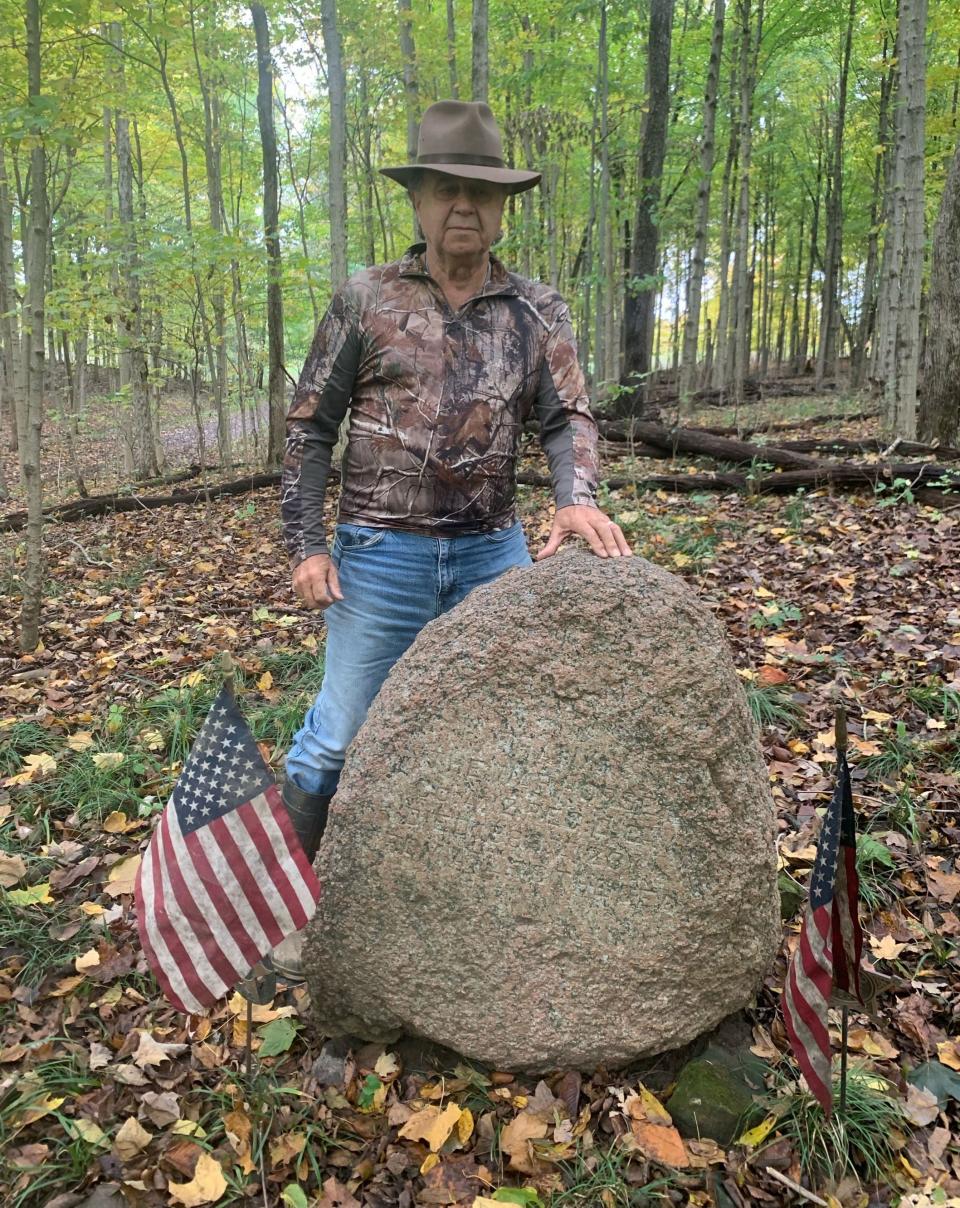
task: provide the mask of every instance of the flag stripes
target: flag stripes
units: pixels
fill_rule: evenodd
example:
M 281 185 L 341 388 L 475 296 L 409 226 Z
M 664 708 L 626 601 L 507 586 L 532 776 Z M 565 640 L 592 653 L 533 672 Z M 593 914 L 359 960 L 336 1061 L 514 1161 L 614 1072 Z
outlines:
M 142 860 L 135 889 L 138 925 L 144 950 L 166 998 L 187 1014 L 203 1011 L 247 976 L 251 968 L 285 937 L 306 925 L 313 912 L 321 889 L 292 827 L 275 784 L 233 699 L 223 691 L 213 705 Z

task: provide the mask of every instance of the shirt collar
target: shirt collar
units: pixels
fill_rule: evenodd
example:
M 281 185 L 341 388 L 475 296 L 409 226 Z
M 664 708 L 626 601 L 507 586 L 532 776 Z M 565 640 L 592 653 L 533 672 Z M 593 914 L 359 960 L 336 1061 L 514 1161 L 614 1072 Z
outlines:
M 501 261 L 491 253 L 489 257 L 489 264 L 487 280 L 477 296 L 504 295 L 513 296 L 517 294 L 516 286 Z M 399 276 L 404 277 L 417 277 L 433 281 L 426 267 L 426 243 L 420 242 L 410 246 L 401 258 L 399 264 Z

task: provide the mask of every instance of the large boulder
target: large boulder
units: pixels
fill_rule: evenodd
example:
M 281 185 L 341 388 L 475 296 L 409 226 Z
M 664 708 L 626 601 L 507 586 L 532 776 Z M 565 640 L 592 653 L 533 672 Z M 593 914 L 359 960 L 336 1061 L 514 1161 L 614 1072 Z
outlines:
M 401 1032 L 417 1034 L 499 1068 L 531 1070 L 617 1064 L 684 1045 L 750 1001 L 777 948 L 780 935 L 772 799 L 754 725 L 720 626 L 681 580 L 641 558 L 607 560 L 568 552 L 501 577 L 428 626 L 388 677 L 349 754 L 316 867 L 325 887 L 304 954 L 316 1019 L 324 1032 L 390 1040 Z

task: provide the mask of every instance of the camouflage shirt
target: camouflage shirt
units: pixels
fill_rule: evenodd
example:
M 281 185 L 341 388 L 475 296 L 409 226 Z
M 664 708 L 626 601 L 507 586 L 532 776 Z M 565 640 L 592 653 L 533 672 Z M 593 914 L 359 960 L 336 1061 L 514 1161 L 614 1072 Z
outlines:
M 515 479 L 522 425 L 531 412 L 539 420 L 541 441 L 548 459 L 557 506 L 594 503 L 598 474 L 596 427 L 590 411 L 567 306 L 554 289 L 509 272 L 493 256 L 486 285 L 456 313 L 426 270 L 424 244 L 415 245 L 398 261 L 358 272 L 336 293 L 316 333 L 288 415 L 282 490 L 283 533 L 293 566 L 311 555 L 327 552 L 322 506 L 339 427 L 349 409 L 348 444 L 342 460 L 341 522 L 392 527 L 435 537 L 501 530 L 514 522 Z

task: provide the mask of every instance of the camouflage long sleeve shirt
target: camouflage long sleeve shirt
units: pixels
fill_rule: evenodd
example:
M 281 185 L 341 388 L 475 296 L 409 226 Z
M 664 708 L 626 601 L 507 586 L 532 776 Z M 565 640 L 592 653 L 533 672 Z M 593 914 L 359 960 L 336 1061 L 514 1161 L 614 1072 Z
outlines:
M 555 290 L 507 271 L 493 256 L 487 284 L 457 312 L 426 271 L 425 246 L 419 243 L 394 263 L 357 272 L 335 295 L 318 328 L 289 412 L 282 487 L 283 533 L 292 564 L 327 550 L 322 509 L 332 454 L 342 419 L 349 413 L 348 441 L 342 464 L 340 521 L 443 536 L 492 531 L 512 525 L 521 426 L 532 411 L 539 421 L 541 442 L 548 460 L 557 505 L 594 504 L 598 475 L 596 424 L 591 415 L 567 306 Z

